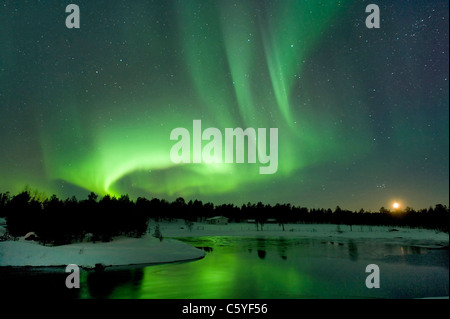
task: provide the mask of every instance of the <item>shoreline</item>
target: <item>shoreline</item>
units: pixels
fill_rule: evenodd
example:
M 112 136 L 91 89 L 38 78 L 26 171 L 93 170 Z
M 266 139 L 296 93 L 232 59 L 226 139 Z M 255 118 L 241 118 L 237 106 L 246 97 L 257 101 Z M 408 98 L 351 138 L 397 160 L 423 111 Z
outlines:
M 255 224 L 239 223 L 232 223 L 225 225 L 216 225 L 201 223 L 195 223 L 190 231 L 182 221 L 175 222 L 164 222 L 158 223 L 163 236 L 172 238 L 195 237 L 226 236 L 251 237 L 267 237 L 298 238 L 311 238 L 328 240 L 333 238 L 335 241 L 344 240 L 374 240 L 400 242 L 409 242 L 420 243 L 445 247 L 449 245 L 449 234 L 428 229 L 404 227 L 380 226 L 352 225 L 351 229 L 349 225 L 327 224 L 285 224 L 285 231 L 277 224 L 266 224 L 262 230 L 256 230 Z M 155 223 L 151 223 L 151 227 L 154 227 Z
M 41 245 L 39 243 L 26 241 L 22 238 L 17 241 L 8 241 L 0 242 L 0 267 L 59 267 L 74 264 L 84 269 L 94 269 L 98 263 L 102 267 L 111 267 L 139 265 L 149 265 L 197 260 L 205 257 L 205 252 L 190 245 L 174 239 L 168 238 L 162 241 L 149 235 L 139 238 L 117 237 L 110 242 L 104 243 L 100 242 L 94 243 L 77 243 L 59 246 L 50 247 Z
M 389 244 L 397 244 L 420 247 L 430 249 L 449 249 L 449 237 L 447 233 L 437 232 L 433 230 L 406 227 L 376 226 L 324 224 L 284 224 L 285 230 L 276 223 L 264 225 L 263 230 L 256 230 L 256 224 L 240 223 L 231 223 L 224 225 L 217 225 L 198 222 L 194 223 L 190 229 L 183 220 L 157 222 L 151 220 L 146 235 L 140 238 L 116 237 L 110 242 L 82 242 L 59 246 L 44 246 L 36 242 L 26 240 L 22 237 L 15 241 L 6 241 L 0 242 L 0 267 L 41 267 L 64 267 L 70 264 L 75 264 L 84 269 L 94 269 L 98 263 L 103 268 L 131 267 L 193 261 L 205 258 L 206 252 L 183 241 L 183 238 L 224 237 L 255 237 L 297 239 L 309 239 L 324 240 L 339 244 L 350 241 L 363 241 L 367 240 Z M 161 241 L 150 235 L 154 230 L 157 224 L 165 240 Z

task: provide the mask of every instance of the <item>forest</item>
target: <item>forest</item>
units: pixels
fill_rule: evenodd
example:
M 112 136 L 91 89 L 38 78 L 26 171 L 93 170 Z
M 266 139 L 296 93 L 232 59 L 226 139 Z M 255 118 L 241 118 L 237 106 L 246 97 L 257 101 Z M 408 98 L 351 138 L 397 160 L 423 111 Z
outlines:
M 101 198 L 96 194 L 91 192 L 86 199 L 80 200 L 74 197 L 63 200 L 54 195 L 46 199 L 36 191 L 26 190 L 18 194 L 0 193 L 0 217 L 6 218 L 7 235 L 0 239 L 21 237 L 30 232 L 35 232 L 41 243 L 58 245 L 81 241 L 89 234 L 92 241 L 110 241 L 112 237 L 120 235 L 139 237 L 146 233 L 149 221 L 184 219 L 189 228 L 194 222 L 201 222 L 213 216 L 224 216 L 237 223 L 253 220 L 257 230 L 263 229 L 264 224 L 270 221 L 278 223 L 283 231 L 286 223 L 316 223 L 320 224 L 389 226 L 396 227 L 404 226 L 431 229 L 448 233 L 449 215 L 449 208 L 441 204 L 418 210 L 407 207 L 393 212 L 383 207 L 377 212 L 372 212 L 361 209 L 357 211 L 344 210 L 338 206 L 334 209 L 314 209 L 288 204 L 277 204 L 249 203 L 239 206 L 232 204 L 215 205 L 197 200 L 187 202 L 180 197 L 171 202 L 164 199 L 139 197 L 135 201 L 130 199 L 128 195 L 123 195 L 118 198 L 107 195 Z

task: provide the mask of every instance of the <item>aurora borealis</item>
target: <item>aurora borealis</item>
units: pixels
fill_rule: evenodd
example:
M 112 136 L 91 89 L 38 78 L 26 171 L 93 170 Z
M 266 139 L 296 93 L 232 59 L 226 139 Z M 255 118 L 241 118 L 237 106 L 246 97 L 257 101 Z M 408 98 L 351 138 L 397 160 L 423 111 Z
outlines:
M 364 1 L 222 0 L 96 1 L 76 0 L 72 2 L 4 1 L 0 8 L 0 191 L 20 192 L 27 185 L 49 195 L 86 197 L 88 193 L 156 197 L 172 200 L 179 196 L 217 203 L 278 202 L 305 206 L 376 210 L 396 200 L 407 206 L 421 208 L 437 204 L 449 204 L 449 170 L 448 1 Z M 192 129 L 193 120 L 201 120 L 203 128 L 278 128 L 278 171 L 271 175 L 259 174 L 259 164 L 174 164 L 170 159 L 170 132 L 177 127 Z M 379 4 L 382 19 L 380 29 L 367 29 L 365 7 L 370 3 Z M 67 29 L 65 7 L 71 3 L 80 5 L 81 29 Z

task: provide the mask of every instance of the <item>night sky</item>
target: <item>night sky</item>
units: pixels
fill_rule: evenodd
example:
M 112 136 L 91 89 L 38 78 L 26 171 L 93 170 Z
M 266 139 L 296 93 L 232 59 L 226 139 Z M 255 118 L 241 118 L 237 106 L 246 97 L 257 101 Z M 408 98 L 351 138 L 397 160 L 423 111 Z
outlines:
M 288 203 L 313 208 L 335 208 L 378 210 L 382 206 L 390 208 L 393 201 L 418 209 L 441 204 L 449 205 L 449 8 L 448 1 L 373 1 L 211 0 L 105 1 L 34 1 L 1 1 L 0 13 L 0 192 L 20 193 L 25 186 L 64 198 L 74 196 L 83 199 L 90 193 L 154 197 L 173 200 L 177 197 L 240 205 L 247 202 Z M 169 155 L 174 142 L 169 137 L 173 128 L 184 127 L 191 131 L 193 120 L 202 120 L 202 128 L 278 128 L 278 171 L 271 175 L 259 175 L 260 164 L 173 164 Z M 66 6 L 71 3 L 79 4 L 81 15 L 80 29 L 65 28 Z M 375 2 L 381 9 L 381 28 L 367 29 L 365 7 Z

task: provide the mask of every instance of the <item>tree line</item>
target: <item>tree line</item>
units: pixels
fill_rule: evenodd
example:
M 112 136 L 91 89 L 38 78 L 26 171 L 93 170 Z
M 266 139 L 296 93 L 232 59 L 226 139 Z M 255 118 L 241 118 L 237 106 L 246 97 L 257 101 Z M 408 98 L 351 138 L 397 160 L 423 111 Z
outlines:
M 0 217 L 6 218 L 8 234 L 13 237 L 23 236 L 29 232 L 35 232 L 42 243 L 63 244 L 83 240 L 88 233 L 94 241 L 109 241 L 113 236 L 124 235 L 134 237 L 140 237 L 147 231 L 149 220 L 163 220 L 184 219 L 189 227 L 195 222 L 204 221 L 208 218 L 216 216 L 225 216 L 232 222 L 246 222 L 251 219 L 259 230 L 268 222 L 276 222 L 284 229 L 284 225 L 290 223 L 308 223 L 331 224 L 355 225 L 390 226 L 404 226 L 425 228 L 448 232 L 449 207 L 439 204 L 425 209 L 415 210 L 408 207 L 403 210 L 392 212 L 382 207 L 377 213 L 363 210 L 353 211 L 342 209 L 338 206 L 334 209 L 309 209 L 305 207 L 282 204 L 271 205 L 260 203 L 249 203 L 239 206 L 232 204 L 215 205 L 197 200 L 187 202 L 180 197 L 171 202 L 159 198 L 148 199 L 140 197 L 135 201 L 131 200 L 127 194 L 117 198 L 107 195 L 101 198 L 94 193 L 90 193 L 86 199 L 80 200 L 74 197 L 61 200 L 55 195 L 45 199 L 37 193 L 26 190 L 12 197 L 9 193 L 0 193 Z

